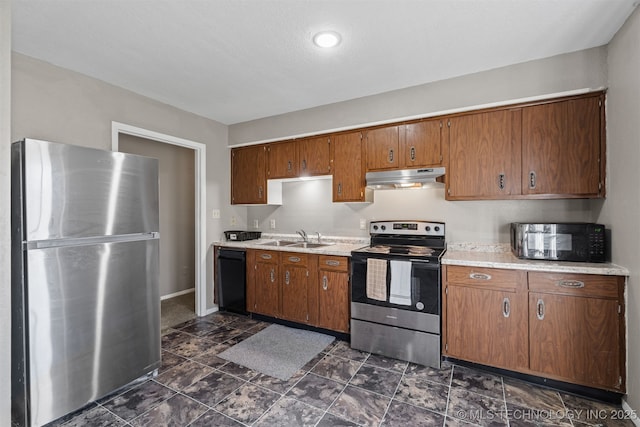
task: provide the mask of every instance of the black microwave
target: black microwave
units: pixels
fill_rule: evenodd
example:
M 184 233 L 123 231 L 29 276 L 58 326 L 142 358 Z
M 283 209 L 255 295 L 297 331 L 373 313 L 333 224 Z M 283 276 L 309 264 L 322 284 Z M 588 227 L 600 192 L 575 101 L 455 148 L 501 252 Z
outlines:
M 606 251 L 605 228 L 602 224 L 588 223 L 511 223 L 511 245 L 512 251 L 516 257 L 524 259 L 582 262 L 606 262 Z

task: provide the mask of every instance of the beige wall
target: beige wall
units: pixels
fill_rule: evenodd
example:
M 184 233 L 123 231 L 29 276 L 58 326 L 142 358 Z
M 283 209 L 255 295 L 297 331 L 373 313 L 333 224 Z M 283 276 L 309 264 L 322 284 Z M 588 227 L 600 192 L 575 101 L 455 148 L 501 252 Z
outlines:
M 214 220 L 207 214 L 206 233 L 207 244 L 221 238 L 224 222 L 228 220 L 233 210 L 229 205 L 229 187 L 230 175 L 227 142 L 227 126 L 155 101 L 103 82 L 14 52 L 12 64 L 12 121 L 11 138 L 15 140 L 25 137 L 48 140 L 105 149 L 111 149 L 111 132 L 112 120 L 156 132 L 198 142 L 206 145 L 206 208 L 208 213 L 214 208 L 222 209 L 223 220 Z M 207 261 L 207 307 L 213 307 L 211 262 Z M 211 254 L 207 254 L 207 260 L 211 260 Z
M 453 109 L 467 108 L 479 105 L 587 88 L 596 89 L 606 86 L 606 47 L 600 47 L 524 63 L 371 96 L 233 125 L 229 126 L 229 145 L 234 145 L 351 127 L 409 117 L 430 115 Z
M 195 284 L 195 178 L 194 165 L 195 159 L 194 150 L 121 133 L 119 137 L 119 151 L 151 157 L 158 159 L 159 165 L 160 257 L 160 295 L 164 296 L 194 288 Z
M 640 327 L 640 263 L 638 257 L 638 245 L 640 241 L 640 227 L 638 223 L 640 215 L 640 124 L 638 117 L 640 110 L 640 51 L 638 47 L 640 40 L 640 9 L 635 11 L 609 45 L 609 89 L 607 101 L 608 115 L 608 177 L 607 200 L 603 205 L 599 220 L 612 227 L 612 250 L 614 259 L 620 264 L 625 266 L 631 271 L 627 287 L 628 354 L 627 401 L 633 410 L 640 411 Z
M 10 340 L 11 329 L 10 300 L 11 271 L 10 264 L 11 257 L 10 216 L 10 210 L 6 207 L 10 206 L 10 157 L 9 153 L 11 116 L 10 110 L 11 92 L 11 3 L 7 1 L 0 1 L 0 207 L 0 269 L 0 426 L 8 426 L 10 421 L 10 353 L 11 349 Z

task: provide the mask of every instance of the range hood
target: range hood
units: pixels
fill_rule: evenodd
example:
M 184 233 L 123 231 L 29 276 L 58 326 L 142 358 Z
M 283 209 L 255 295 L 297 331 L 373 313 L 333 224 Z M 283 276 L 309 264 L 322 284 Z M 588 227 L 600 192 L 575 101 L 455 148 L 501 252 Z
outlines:
M 438 167 L 436 168 L 429 168 L 409 169 L 373 172 L 366 173 L 366 183 L 367 187 L 375 189 L 406 188 L 418 188 L 436 182 L 436 178 L 445 174 L 445 167 Z

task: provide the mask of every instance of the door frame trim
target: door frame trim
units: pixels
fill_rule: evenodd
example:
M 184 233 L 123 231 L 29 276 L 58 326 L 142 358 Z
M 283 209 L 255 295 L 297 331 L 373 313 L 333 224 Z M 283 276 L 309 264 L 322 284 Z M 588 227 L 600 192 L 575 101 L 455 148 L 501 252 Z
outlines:
M 197 317 L 208 314 L 206 300 L 207 247 L 206 242 L 206 145 L 201 143 L 157 132 L 118 122 L 112 121 L 112 151 L 119 151 L 119 134 L 125 134 L 135 136 L 159 142 L 187 148 L 194 150 L 195 166 L 194 164 L 195 196 L 195 292 L 195 309 Z M 212 308 L 210 312 L 217 311 L 217 308 Z

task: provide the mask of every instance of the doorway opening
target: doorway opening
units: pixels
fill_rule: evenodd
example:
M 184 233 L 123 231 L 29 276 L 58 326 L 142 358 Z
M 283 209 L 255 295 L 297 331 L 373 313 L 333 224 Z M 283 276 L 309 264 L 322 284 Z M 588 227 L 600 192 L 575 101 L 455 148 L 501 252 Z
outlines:
M 130 136 L 149 141 L 167 144 L 188 149 L 188 154 L 192 154 L 193 167 L 191 171 L 193 178 L 193 196 L 190 200 L 193 204 L 193 218 L 192 225 L 194 246 L 193 251 L 193 261 L 194 267 L 193 271 L 195 294 L 195 315 L 200 316 L 207 315 L 206 268 L 206 185 L 206 146 L 200 143 L 112 121 L 112 151 L 120 151 L 121 137 L 125 139 Z M 170 296 L 180 297 L 192 291 L 179 291 Z

